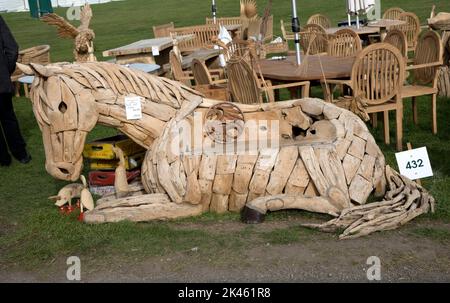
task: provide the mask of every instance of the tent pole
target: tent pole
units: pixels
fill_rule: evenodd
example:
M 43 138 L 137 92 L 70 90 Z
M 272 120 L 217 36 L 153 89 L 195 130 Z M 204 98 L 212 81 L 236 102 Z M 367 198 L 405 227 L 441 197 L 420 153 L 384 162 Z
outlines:
M 292 17 L 293 15 L 292 22 L 292 30 L 294 33 L 295 38 L 294 39 L 296 51 L 296 61 L 297 65 L 301 65 L 300 46 L 300 34 L 299 36 L 300 29 L 300 25 L 299 20 L 297 14 L 296 0 L 292 0 Z

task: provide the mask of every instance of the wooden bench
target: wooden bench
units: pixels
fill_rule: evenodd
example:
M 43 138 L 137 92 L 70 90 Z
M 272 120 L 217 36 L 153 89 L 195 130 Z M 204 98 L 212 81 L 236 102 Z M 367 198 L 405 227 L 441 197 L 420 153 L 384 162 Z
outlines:
M 201 25 L 185 27 L 177 28 L 170 30 L 170 33 L 177 36 L 182 35 L 195 35 L 194 39 L 187 41 L 180 41 L 178 45 L 180 51 L 185 52 L 191 52 L 198 49 L 203 48 L 209 48 L 213 46 L 212 39 L 213 37 L 217 37 L 219 33 L 219 24 L 208 24 L 206 25 Z

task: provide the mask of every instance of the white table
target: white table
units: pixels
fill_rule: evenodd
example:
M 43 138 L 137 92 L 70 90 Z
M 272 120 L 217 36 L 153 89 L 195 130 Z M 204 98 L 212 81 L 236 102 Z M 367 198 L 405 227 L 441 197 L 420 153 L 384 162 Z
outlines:
M 141 40 L 133 43 L 116 48 L 104 51 L 103 54 L 104 57 L 115 57 L 118 64 L 144 63 L 151 64 L 157 64 L 161 66 L 169 62 L 169 53 L 173 46 L 173 39 L 169 37 L 164 37 L 162 38 L 157 38 Z M 185 35 L 181 36 L 177 36 L 176 38 L 179 42 L 194 38 L 194 35 Z

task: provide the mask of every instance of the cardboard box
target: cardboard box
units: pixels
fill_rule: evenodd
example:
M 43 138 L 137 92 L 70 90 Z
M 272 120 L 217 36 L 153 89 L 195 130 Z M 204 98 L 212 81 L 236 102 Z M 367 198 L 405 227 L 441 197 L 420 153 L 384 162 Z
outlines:
M 142 153 L 146 151 L 143 147 L 133 141 L 124 134 L 97 140 L 92 142 L 85 144 L 83 152 L 83 157 L 88 159 L 92 159 L 113 160 L 117 158 L 113 150 L 113 146 L 120 148 L 123 152 L 125 156 L 130 156 Z
M 115 170 L 118 165 L 119 161 L 118 159 L 111 160 L 99 159 L 90 159 L 89 164 L 90 170 Z M 126 170 L 130 170 L 141 167 L 143 161 L 145 156 L 145 152 L 129 156 L 125 156 L 125 166 Z

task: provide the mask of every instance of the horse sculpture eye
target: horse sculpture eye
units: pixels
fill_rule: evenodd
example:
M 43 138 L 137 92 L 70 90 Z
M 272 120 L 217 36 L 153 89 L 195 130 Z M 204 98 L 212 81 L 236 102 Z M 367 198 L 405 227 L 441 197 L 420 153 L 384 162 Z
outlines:
M 64 114 L 67 110 L 67 104 L 62 101 L 61 102 L 58 107 L 59 111 Z

